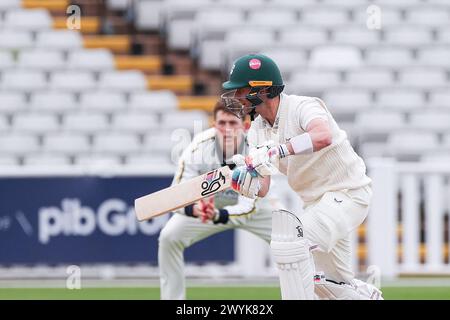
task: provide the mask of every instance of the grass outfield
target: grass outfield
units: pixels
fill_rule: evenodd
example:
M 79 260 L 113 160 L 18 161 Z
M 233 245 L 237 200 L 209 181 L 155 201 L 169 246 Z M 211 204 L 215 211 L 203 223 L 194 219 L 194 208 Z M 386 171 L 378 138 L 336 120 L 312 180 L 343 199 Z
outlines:
M 82 299 L 89 300 L 120 300 L 124 299 L 141 300 L 146 300 L 159 299 L 159 288 L 145 288 L 140 287 L 136 288 L 86 288 L 78 290 L 72 290 L 57 288 L 0 288 L 0 300 L 9 299 L 21 299 L 70 300 Z M 190 287 L 187 292 L 187 298 L 191 300 L 279 300 L 280 296 L 279 289 L 275 287 Z M 384 298 L 401 300 L 406 299 L 417 299 L 450 300 L 450 287 L 387 287 L 383 289 Z

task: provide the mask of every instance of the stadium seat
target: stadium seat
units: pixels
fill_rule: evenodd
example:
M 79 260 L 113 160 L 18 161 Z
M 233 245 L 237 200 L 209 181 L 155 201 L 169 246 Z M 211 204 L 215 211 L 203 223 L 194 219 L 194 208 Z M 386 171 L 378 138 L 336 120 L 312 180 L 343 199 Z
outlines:
M 235 26 L 243 25 L 245 22 L 245 12 L 239 10 L 235 8 L 233 9 L 224 10 L 223 8 L 207 8 L 205 9 L 201 9 L 196 13 L 195 18 L 195 32 L 203 33 L 204 32 L 210 32 L 227 31 L 228 28 Z
M 256 52 L 274 44 L 275 42 L 275 35 L 272 29 L 268 28 L 251 28 L 249 27 L 245 29 L 233 29 L 227 32 L 225 39 L 224 48 L 226 52 L 227 66 L 231 66 L 231 63 L 237 58 L 249 52 Z
M 47 31 L 42 31 L 37 33 L 36 38 L 36 47 L 40 48 L 49 49 L 70 50 L 75 49 L 82 48 L 83 44 L 82 38 L 79 32 L 71 30 L 51 30 Z
M 340 6 L 348 8 L 352 8 L 360 6 L 367 6 L 367 1 L 365 0 L 348 0 L 344 1 L 336 0 L 322 0 L 321 3 L 322 4 L 332 6 Z
M 199 64 L 202 69 L 209 70 L 220 70 L 223 63 L 223 58 L 224 42 L 221 40 L 203 40 L 199 45 L 198 52 L 199 50 Z
M 17 157 L 11 156 L 2 155 L 1 157 L 0 155 L 0 166 L 15 166 L 19 165 L 19 160 Z
M 137 154 L 128 155 L 126 158 L 126 163 L 129 165 L 148 165 L 153 164 L 157 165 L 172 164 L 170 158 L 167 154 L 162 154 L 148 153 L 146 154 L 141 154 L 135 155 Z
M 410 130 L 412 131 L 405 131 L 395 132 L 390 135 L 388 139 L 387 150 L 389 155 L 393 155 L 397 157 L 401 160 L 415 159 L 420 158 L 421 155 L 438 150 L 439 146 L 439 141 L 437 135 L 433 133 L 429 132 L 420 132 Z
M 50 153 L 60 153 L 70 155 L 76 155 L 89 152 L 91 149 L 89 142 L 88 136 L 82 134 L 70 133 L 60 133 L 56 135 L 52 134 L 48 134 L 44 136 L 43 143 L 43 150 Z
M 0 71 L 12 68 L 15 66 L 15 62 L 11 53 L 7 51 L 0 51 Z
M 26 10 L 13 10 L 6 12 L 4 23 L 4 28 L 19 30 L 36 31 L 50 29 L 52 26 L 52 19 L 50 14 L 47 10 L 43 9 L 28 9 Z
M 285 9 L 300 10 L 307 6 L 313 6 L 317 4 L 317 0 L 298 0 L 294 1 L 290 0 L 278 0 L 274 1 L 270 0 L 268 2 L 264 4 L 266 6 L 275 10 L 279 8 Z
M 168 27 L 168 36 L 167 43 L 169 48 L 173 50 L 187 50 L 191 47 L 193 38 L 192 35 L 194 28 L 194 19 L 178 19 L 174 21 L 171 21 Z
M 18 133 L 10 133 L 1 135 L 0 136 L 0 154 L 5 155 L 21 155 L 29 153 L 39 151 L 39 144 L 38 137 L 34 135 L 30 134 Z
M 446 133 L 443 138 L 443 145 L 449 153 L 450 151 L 450 133 Z M 447 128 L 448 130 L 448 127 Z
M 47 71 L 62 69 L 66 68 L 66 65 L 64 57 L 63 52 L 59 51 L 48 50 L 42 49 L 35 49 L 33 50 L 24 50 L 20 52 L 18 61 L 17 66 L 22 69 L 34 69 L 38 70 Z
M 86 112 L 95 111 L 112 112 L 125 110 L 127 106 L 126 96 L 122 93 L 109 90 L 105 91 L 101 91 L 87 92 L 81 94 L 80 101 L 80 105 Z
M 93 145 L 95 152 L 102 153 L 107 153 L 120 154 L 122 155 L 133 152 L 138 152 L 140 149 L 140 145 L 138 136 L 134 134 L 118 133 L 106 132 L 108 133 L 100 133 L 95 135 Z
M 403 22 L 402 11 L 389 5 L 384 6 L 378 6 L 381 10 L 380 23 L 380 30 L 383 30 L 387 28 L 391 28 L 402 24 Z M 367 30 L 367 23 L 372 21 L 370 19 L 375 12 L 368 10 L 370 3 L 365 4 L 367 5 L 357 7 L 353 11 L 353 23 L 358 26 Z M 377 32 L 378 29 L 368 30 L 372 32 Z M 375 16 L 373 22 L 377 21 Z M 391 1 L 392 4 L 394 1 Z
M 129 107 L 133 109 L 140 110 L 146 110 L 158 112 L 164 112 L 171 113 L 176 109 L 178 104 L 176 95 L 172 91 L 164 90 L 158 91 L 137 92 L 130 95 Z
M 127 9 L 130 4 L 130 1 L 126 0 L 107 0 L 106 3 L 107 7 L 110 9 L 114 10 L 118 10 L 123 11 Z
M 75 113 L 65 114 L 63 122 L 65 130 L 79 132 L 84 132 L 88 133 L 99 132 L 108 128 L 108 121 L 106 115 L 98 113 L 88 112 L 79 112 Z
M 450 44 L 450 27 L 446 26 L 444 27 L 442 27 L 437 30 L 437 39 L 439 44 L 447 45 Z
M 147 87 L 147 82 L 145 76 L 141 72 L 135 71 L 113 71 L 109 72 L 105 72 L 100 75 L 99 84 L 99 89 L 104 89 L 124 91 L 136 91 L 145 90 Z
M 267 4 L 266 0 L 250 0 L 246 1 L 234 0 L 217 0 L 216 4 L 221 7 L 226 8 L 226 7 L 237 8 L 243 10 L 249 10 L 257 8 L 262 8 Z
M 442 151 L 444 152 L 435 152 L 431 154 L 426 154 L 421 157 L 421 161 L 423 162 L 430 163 L 434 163 L 434 164 L 438 163 L 442 163 L 446 164 L 450 163 L 450 151 L 446 151 L 448 152 Z M 446 147 L 450 150 L 450 144 L 447 144 L 448 147 Z
M 12 113 L 25 110 L 27 108 L 26 97 L 24 94 L 16 92 L 10 92 L 0 91 L 0 112 L 5 113 Z
M 24 165 L 31 166 L 52 166 L 70 165 L 70 158 L 66 156 L 58 154 L 32 154 L 24 157 Z
M 145 133 L 159 128 L 158 118 L 154 114 L 147 112 L 129 112 L 125 113 L 115 113 L 112 120 L 112 128 L 117 131 L 133 132 L 138 133 Z
M 444 108 L 448 108 L 449 111 L 450 109 L 450 93 L 448 89 L 442 89 L 440 90 L 434 90 L 430 93 L 428 105 L 430 107 Z
M 133 1 L 134 8 L 135 18 L 134 22 L 137 29 L 145 31 L 152 30 L 158 30 L 162 22 L 161 17 L 165 1 L 143 0 L 139 0 L 137 1 Z
M 434 6 L 428 4 L 425 6 L 421 6 L 409 8 L 406 11 L 406 20 L 409 24 L 429 26 L 436 27 L 443 26 L 447 25 L 450 19 L 449 11 L 442 7 Z
M 302 95 L 311 92 L 315 92 L 322 91 L 326 89 L 339 86 L 341 83 L 341 77 L 339 73 L 331 70 L 327 71 L 323 70 L 319 71 L 314 69 L 300 69 L 298 70 L 294 70 L 287 86 L 286 87 L 287 90 L 296 94 L 300 94 Z
M 1 114 L 0 115 L 0 133 L 2 133 L 2 134 L 9 129 L 9 125 L 8 120 L 6 117 Z
M 389 156 L 393 157 L 388 152 L 388 146 L 387 146 L 385 141 L 381 142 L 367 142 L 367 141 L 359 145 L 358 155 L 359 154 L 365 159 L 369 159 L 375 157 L 385 157 Z
M 367 111 L 359 112 L 354 120 L 358 131 L 359 142 L 366 143 L 366 142 L 379 140 L 382 136 L 384 141 L 391 132 L 405 128 L 406 122 L 403 113 L 399 112 L 374 110 L 372 111 Z
M 13 70 L 4 72 L 2 78 L 2 88 L 6 90 L 14 90 L 30 92 L 45 89 L 47 86 L 47 82 L 46 78 L 45 73 L 37 71 L 33 71 L 26 69 L 28 70 Z
M 283 28 L 279 30 L 279 42 L 278 42 L 281 47 L 306 48 L 314 48 L 314 47 L 327 44 L 328 40 L 328 35 L 326 30 L 320 28 L 314 27 L 302 27 L 304 26 L 294 28 L 290 27 L 285 29 Z
M 212 70 L 219 70 L 223 62 L 222 59 L 222 52 L 224 48 L 224 40 L 226 32 L 231 28 L 241 25 L 244 25 L 244 12 L 230 8 L 230 10 L 216 9 L 204 9 L 199 11 L 196 15 L 191 48 L 195 53 L 199 55 L 199 63 L 202 68 Z
M 263 27 L 267 26 L 276 27 L 285 27 L 290 25 L 293 26 L 298 22 L 297 16 L 297 12 L 292 10 L 287 10 L 279 9 L 275 11 L 273 9 L 261 7 L 261 9 L 256 10 L 252 10 L 249 12 L 246 24 L 251 27 Z
M 52 91 L 45 91 L 43 92 L 37 92 L 31 95 L 29 104 L 30 110 L 35 111 L 33 112 L 45 111 L 57 113 L 62 113 L 75 110 L 79 107 L 74 94 L 66 92 Z
M 406 89 L 386 89 L 378 93 L 376 103 L 378 107 L 386 108 L 390 108 L 402 110 L 406 110 L 410 109 L 421 108 L 425 106 L 425 99 L 424 95 L 420 92 Z
M 345 26 L 345 27 L 334 29 L 332 29 L 332 38 L 333 44 L 338 45 L 344 45 L 357 46 L 363 48 L 367 46 L 372 46 L 377 45 L 380 41 L 380 32 L 375 30 L 361 29 L 353 27 Z
M 320 26 L 325 27 L 332 27 L 334 28 L 348 23 L 350 20 L 349 12 L 346 10 L 338 6 L 315 6 L 313 7 L 306 7 L 302 10 L 301 15 L 301 24 L 304 25 Z
M 353 114 L 360 111 L 365 112 L 364 110 L 370 108 L 373 104 L 372 98 L 370 92 L 365 90 L 357 89 L 337 89 L 333 90 L 328 90 L 323 94 L 323 99 L 331 113 L 349 113 Z
M 376 3 L 377 5 L 382 7 L 386 6 L 387 7 L 393 7 L 399 9 L 411 6 L 416 6 L 424 3 L 423 2 L 422 0 L 398 0 L 394 1 L 390 0 L 377 0 Z M 436 0 L 432 0 L 430 1 L 434 1 Z
M 179 50 L 177 49 L 185 50 L 189 49 L 191 42 L 191 36 L 195 26 L 195 22 L 194 21 L 196 13 L 201 9 L 212 7 L 212 2 L 209 0 L 194 0 L 190 1 L 176 0 L 166 0 L 163 5 L 162 12 L 162 24 L 167 34 L 167 44 L 170 49 Z
M 82 166 L 85 166 L 92 169 L 95 172 L 100 172 L 101 169 L 107 169 L 111 166 L 116 166 L 121 164 L 121 160 L 119 156 L 115 155 L 95 154 L 88 155 L 80 155 L 75 158 L 75 164 Z
M 392 47 L 388 46 L 386 47 L 371 48 L 367 50 L 365 62 L 371 66 L 379 66 L 386 67 L 399 68 L 411 65 L 414 63 L 413 55 L 411 51 L 405 48 L 397 47 Z
M 208 117 L 206 113 L 202 111 L 181 111 L 173 113 L 164 113 L 163 116 L 162 126 L 168 130 L 181 128 L 186 129 L 192 132 L 196 130 L 203 130 L 208 128 Z
M 61 71 L 59 72 L 53 72 L 50 78 L 50 86 L 52 90 L 72 92 L 81 92 L 87 90 L 93 90 L 96 88 L 97 84 L 93 73 L 80 71 Z
M 441 5 L 448 6 L 448 1 L 444 0 L 429 0 L 426 2 L 432 5 Z
M 169 155 L 174 151 L 174 147 L 178 144 L 181 144 L 180 151 L 189 144 L 191 137 L 190 132 L 182 131 L 171 131 L 167 130 L 167 131 L 158 132 L 150 134 L 146 134 L 144 138 L 144 142 L 142 146 L 142 152 L 151 152 Z M 182 145 L 183 141 L 187 142 L 186 144 Z
M 450 130 L 450 113 L 445 110 L 437 111 L 425 111 L 414 111 L 410 116 L 409 122 L 408 124 L 411 128 L 420 130 L 423 129 L 434 130 L 439 131 Z
M 289 77 L 293 70 L 298 69 L 307 65 L 307 57 L 306 52 L 298 49 L 278 47 L 274 48 L 273 47 L 268 49 L 262 50 L 261 53 L 266 55 L 276 61 L 278 66 L 285 77 Z
M 33 37 L 31 32 L 24 31 L 8 30 L 0 30 L 0 49 L 19 50 L 27 48 L 31 48 L 33 45 Z
M 12 129 L 17 132 L 22 132 L 26 133 L 30 132 L 33 133 L 54 132 L 59 129 L 59 125 L 58 120 L 56 116 L 51 114 L 33 113 L 29 113 L 23 114 L 21 113 L 14 116 L 12 122 Z
M 410 68 L 400 72 L 399 77 L 399 85 L 416 88 L 435 88 L 444 87 L 448 85 L 447 80 L 447 76 L 446 72 L 440 69 L 420 68 Z
M 427 48 L 420 48 L 418 52 L 418 63 L 423 66 L 443 67 L 448 68 L 450 67 L 450 59 L 448 58 L 450 55 L 450 48 L 446 47 L 438 47 L 435 46 Z
M 113 55 L 109 50 L 103 49 L 86 49 L 75 51 L 70 53 L 68 63 L 69 68 L 80 70 L 97 71 L 101 71 L 114 69 L 114 59 Z
M 384 43 L 392 45 L 413 46 L 423 46 L 429 44 L 433 41 L 433 36 L 431 30 L 425 27 L 413 26 L 403 26 L 386 30 L 385 33 Z
M 11 9 L 16 9 L 20 8 L 22 0 L 2 0 L 0 3 L 0 12 L 5 11 Z
M 350 46 L 323 46 L 312 50 L 309 65 L 314 68 L 335 69 L 346 69 L 357 68 L 362 65 L 362 58 L 360 50 Z
M 394 74 L 389 70 L 378 68 L 359 68 L 361 69 L 353 70 L 349 71 L 347 75 L 345 84 L 353 87 L 374 88 L 391 87 L 394 83 Z

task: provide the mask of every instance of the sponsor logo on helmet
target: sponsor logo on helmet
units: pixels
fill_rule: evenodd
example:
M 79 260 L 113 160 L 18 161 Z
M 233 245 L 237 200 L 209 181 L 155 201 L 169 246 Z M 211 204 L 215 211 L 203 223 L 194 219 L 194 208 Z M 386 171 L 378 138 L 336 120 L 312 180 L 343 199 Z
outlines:
M 231 75 L 232 74 L 235 68 L 235 64 L 234 63 L 231 69 L 230 74 Z
M 254 70 L 260 69 L 261 65 L 261 61 L 260 60 L 255 58 L 256 59 L 251 59 L 249 62 L 249 67 Z

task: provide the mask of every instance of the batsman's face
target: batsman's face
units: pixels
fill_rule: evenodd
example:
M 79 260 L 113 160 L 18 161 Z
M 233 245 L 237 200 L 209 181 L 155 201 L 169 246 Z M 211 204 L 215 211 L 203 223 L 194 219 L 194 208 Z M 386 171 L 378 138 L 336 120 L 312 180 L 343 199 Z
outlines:
M 249 93 L 250 93 L 251 89 L 250 87 L 244 87 L 246 88 L 241 88 L 236 90 L 235 95 L 235 99 L 237 99 L 244 107 L 249 108 L 252 106 L 251 102 L 246 98 Z M 256 113 L 259 114 L 259 110 L 265 106 L 266 105 L 265 103 L 267 99 L 267 97 L 266 97 L 268 93 L 266 89 L 262 89 L 258 94 L 259 98 L 263 101 L 262 103 L 256 106 Z
M 245 107 L 251 107 L 251 104 L 246 97 L 250 92 L 251 90 L 251 88 L 247 87 L 243 88 L 240 88 L 236 90 L 234 94 L 235 98 L 236 99 Z
M 218 134 L 222 141 L 226 144 L 234 144 L 237 140 L 238 144 L 244 132 L 244 123 L 241 119 L 234 115 L 223 111 L 219 110 L 216 115 L 214 126 L 217 130 Z

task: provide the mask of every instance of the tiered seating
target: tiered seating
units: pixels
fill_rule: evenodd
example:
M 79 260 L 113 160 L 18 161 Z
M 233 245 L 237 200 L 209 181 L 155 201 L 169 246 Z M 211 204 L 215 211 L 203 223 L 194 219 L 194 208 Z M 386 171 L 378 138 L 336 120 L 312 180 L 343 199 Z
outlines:
M 52 30 L 52 24 L 54 20 L 46 10 L 11 10 L 3 1 L 0 9 L 5 11 L 0 27 L 0 165 L 24 164 L 29 166 L 50 165 L 91 165 L 126 164 L 130 161 L 137 164 L 156 163 L 152 157 L 171 165 L 171 147 L 177 143 L 178 136 L 171 137 L 172 130 L 181 127 L 189 130 L 178 132 L 184 134 L 194 131 L 193 120 L 198 118 L 205 127 L 208 116 L 202 112 L 178 112 L 178 99 L 172 91 L 157 89 L 180 89 L 187 93 L 192 85 L 191 77 L 149 77 L 142 72 L 157 73 L 164 63 L 159 56 L 129 56 L 130 38 L 126 36 L 95 36 L 83 37 L 79 32 L 68 30 Z M 162 120 L 168 131 L 158 132 Z M 30 0 L 26 6 L 35 7 Z
M 382 28 L 371 31 L 366 25 L 368 16 L 367 7 L 373 2 L 364 0 L 255 0 L 251 1 L 209 0 L 139 0 L 131 3 L 123 0 L 108 0 L 109 10 L 125 12 L 134 8 L 136 28 L 164 31 L 169 50 L 183 50 L 198 62 L 199 69 L 227 73 L 234 59 L 247 52 L 258 51 L 273 57 L 282 69 L 288 93 L 321 96 L 342 127 L 346 129 L 362 156 L 390 155 L 408 159 L 418 159 L 438 150 L 450 150 L 449 85 L 450 30 L 446 23 L 450 16 L 450 6 L 445 0 L 417 0 L 375 1 L 382 9 Z M 198 130 L 194 120 L 199 119 L 199 126 L 207 126 L 208 119 L 205 113 L 190 110 L 211 110 L 217 96 L 189 97 L 196 83 L 190 71 L 179 74 L 162 74 L 161 70 L 167 67 L 167 57 L 156 54 L 135 55 L 135 38 L 126 34 L 98 34 L 104 27 L 99 16 L 83 17 L 81 32 L 66 29 L 66 16 L 51 16 L 69 1 L 54 1 L 43 8 L 37 1 L 25 0 L 21 9 L 22 1 L 4 0 L 0 4 L 0 164 L 23 163 L 84 164 L 99 158 L 99 163 L 140 164 L 156 159 L 170 161 L 173 146 L 184 141 L 185 130 L 178 130 L 176 136 L 171 136 L 174 129 Z M 425 148 L 407 147 L 408 143 L 422 130 Z
M 450 80 L 448 76 L 450 32 L 447 23 L 450 17 L 450 8 L 448 2 L 419 0 L 411 1 L 375 1 L 382 10 L 381 29 L 370 30 L 367 26 L 370 1 L 361 0 L 343 1 L 334 0 L 310 1 L 257 0 L 243 3 L 238 2 L 198 0 L 185 5 L 176 0 L 167 0 L 157 9 L 162 12 L 163 29 L 167 31 L 169 48 L 189 50 L 197 58 L 200 67 L 209 70 L 220 70 L 225 75 L 235 58 L 247 52 L 262 52 L 274 58 L 279 64 L 287 84 L 286 93 L 322 96 L 344 129 L 348 129 L 350 135 L 364 156 L 375 155 L 392 155 L 412 160 L 425 155 L 428 151 L 448 148 L 446 134 L 450 128 L 448 101 Z M 403 132 L 406 128 L 420 131 L 425 130 L 425 139 L 429 146 L 428 150 L 405 150 L 396 147 L 408 133 Z

